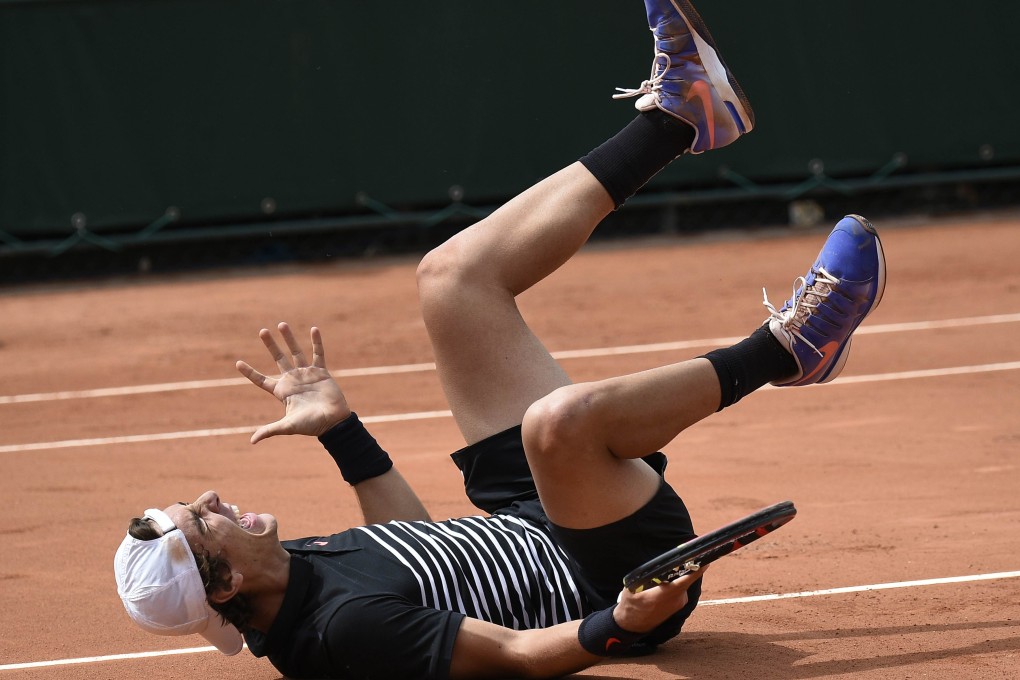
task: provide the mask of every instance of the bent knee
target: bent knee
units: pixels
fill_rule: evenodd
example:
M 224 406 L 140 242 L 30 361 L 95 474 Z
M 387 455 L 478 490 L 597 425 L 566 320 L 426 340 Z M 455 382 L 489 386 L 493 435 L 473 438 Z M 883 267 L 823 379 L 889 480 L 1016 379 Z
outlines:
M 593 438 L 595 413 L 594 405 L 595 396 L 586 384 L 563 386 L 531 405 L 525 414 L 522 426 L 522 436 L 529 459 L 534 456 L 545 461 L 566 454 L 574 454 L 585 448 L 584 444 Z
M 471 296 L 486 280 L 486 271 L 467 245 L 456 235 L 424 256 L 417 267 L 416 278 L 420 304 L 426 313 L 431 310 L 455 309 Z
M 419 303 L 425 323 L 430 327 L 439 323 L 460 305 L 458 292 L 465 288 L 461 280 L 463 268 L 460 263 L 461 257 L 455 243 L 447 242 L 427 253 L 418 265 L 416 275 Z
M 448 242 L 428 252 L 421 260 L 416 271 L 416 280 L 420 298 L 424 299 L 441 293 L 441 288 L 449 288 L 458 271 L 458 262 L 459 258 L 455 244 Z

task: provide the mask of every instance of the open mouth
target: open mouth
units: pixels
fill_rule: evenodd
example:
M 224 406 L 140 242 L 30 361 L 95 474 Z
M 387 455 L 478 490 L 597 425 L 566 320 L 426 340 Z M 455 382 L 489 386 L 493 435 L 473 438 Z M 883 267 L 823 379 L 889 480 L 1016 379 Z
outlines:
M 259 516 L 253 513 L 246 513 L 238 519 L 239 526 L 246 531 L 257 534 L 262 533 L 265 529 L 264 524 Z
M 242 514 L 237 506 L 232 504 L 226 504 L 228 508 L 232 511 L 233 518 L 239 527 L 249 533 L 256 534 L 263 534 L 267 528 L 264 520 L 257 513 L 247 512 Z
M 231 506 L 234 510 L 238 525 L 244 530 L 253 534 L 260 534 L 264 532 L 266 528 L 265 524 L 259 515 L 249 512 L 242 514 L 241 515 L 235 506 Z

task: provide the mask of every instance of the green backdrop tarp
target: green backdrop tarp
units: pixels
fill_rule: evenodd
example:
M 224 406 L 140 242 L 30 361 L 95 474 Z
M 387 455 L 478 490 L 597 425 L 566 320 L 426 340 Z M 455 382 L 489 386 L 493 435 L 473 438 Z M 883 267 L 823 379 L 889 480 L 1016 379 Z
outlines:
M 451 187 L 462 187 L 467 202 L 497 201 L 555 170 L 613 133 L 634 114 L 630 101 L 610 101 L 614 86 L 633 87 L 648 75 L 652 45 L 640 3 L 530 0 L 494 4 L 478 0 L 371 3 L 330 0 L 124 0 L 80 2 L 0 1 L 0 230 L 23 237 L 72 231 L 72 216 L 97 233 L 149 224 L 173 206 L 185 225 L 277 217 L 340 214 L 358 209 L 359 193 L 400 208 L 446 204 Z M 1020 128 L 1014 124 L 1020 68 L 1013 32 L 1020 23 L 1020 3 L 968 2 L 894 3 L 866 0 L 763 2 L 704 0 L 698 6 L 756 108 L 758 131 L 734 147 L 675 164 L 655 181 L 660 186 L 703 186 L 719 183 L 720 165 L 758 182 L 808 177 L 812 161 L 831 176 L 867 175 L 904 153 L 906 172 L 1020 163 Z

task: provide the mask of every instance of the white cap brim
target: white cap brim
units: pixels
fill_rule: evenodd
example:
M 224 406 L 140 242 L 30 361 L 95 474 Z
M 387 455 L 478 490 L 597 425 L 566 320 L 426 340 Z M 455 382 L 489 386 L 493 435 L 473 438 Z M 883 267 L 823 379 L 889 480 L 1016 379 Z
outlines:
M 220 615 L 210 608 L 206 629 L 199 633 L 222 653 L 229 656 L 235 655 L 243 649 L 244 644 L 242 636 L 235 626 L 224 621 Z

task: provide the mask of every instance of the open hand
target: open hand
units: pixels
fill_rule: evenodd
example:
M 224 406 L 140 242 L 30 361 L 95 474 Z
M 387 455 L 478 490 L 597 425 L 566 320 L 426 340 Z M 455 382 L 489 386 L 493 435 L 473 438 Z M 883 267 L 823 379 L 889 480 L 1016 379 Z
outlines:
M 292 434 L 319 436 L 350 415 L 351 411 L 342 391 L 326 368 L 321 334 L 318 328 L 311 327 L 312 361 L 310 365 L 288 325 L 280 322 L 278 330 L 289 350 L 289 355 L 282 351 L 269 329 L 261 329 L 259 336 L 282 373 L 278 378 L 267 377 L 242 360 L 236 363 L 237 369 L 255 385 L 272 394 L 285 405 L 285 415 L 281 419 L 258 428 L 251 438 L 252 444 L 275 435 Z

